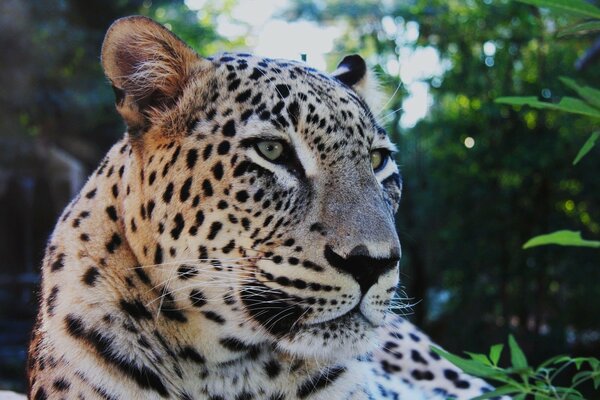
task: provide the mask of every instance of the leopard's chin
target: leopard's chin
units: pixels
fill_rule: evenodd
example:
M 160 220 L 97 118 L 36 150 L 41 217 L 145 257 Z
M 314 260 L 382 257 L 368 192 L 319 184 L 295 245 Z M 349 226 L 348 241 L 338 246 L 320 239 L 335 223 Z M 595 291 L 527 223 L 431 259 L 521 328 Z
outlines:
M 360 309 L 357 307 L 343 315 L 325 322 L 297 325 L 293 330 L 279 338 L 276 345 L 279 349 L 298 357 L 322 360 L 341 360 L 351 358 L 368 353 L 376 348 L 378 343 L 376 329 L 377 327 L 361 314 Z

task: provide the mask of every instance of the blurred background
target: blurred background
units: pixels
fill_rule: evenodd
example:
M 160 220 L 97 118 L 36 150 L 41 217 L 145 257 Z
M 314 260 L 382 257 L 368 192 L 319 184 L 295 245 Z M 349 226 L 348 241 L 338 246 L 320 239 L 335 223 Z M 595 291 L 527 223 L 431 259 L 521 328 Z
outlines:
M 320 69 L 332 70 L 345 53 L 361 53 L 379 76 L 388 101 L 378 115 L 399 147 L 398 160 L 406 184 L 397 223 L 403 245 L 401 279 L 412 306 L 406 314 L 449 351 L 483 351 L 513 332 L 533 364 L 556 354 L 600 356 L 600 252 L 596 249 L 549 246 L 526 250 L 520 248 L 530 237 L 560 229 L 580 230 L 587 238 L 600 238 L 600 152 L 597 147 L 575 167 L 570 162 L 593 129 L 590 119 L 559 113 L 495 104 L 494 98 L 505 95 L 532 95 L 549 102 L 571 92 L 557 78 L 566 75 L 593 86 L 600 86 L 599 38 L 592 36 L 557 39 L 557 30 L 572 23 L 570 17 L 506 0 L 406 0 L 402 1 L 280 0 L 173 1 L 151 0 L 0 0 L 0 223 L 0 389 L 23 390 L 26 346 L 36 310 L 36 294 L 43 248 L 60 211 L 75 194 L 109 147 L 124 133 L 124 127 L 114 108 L 113 94 L 102 73 L 99 60 L 101 42 L 110 22 L 124 15 L 143 14 L 160 21 L 204 55 L 226 50 L 246 49 L 266 56 L 301 59 Z

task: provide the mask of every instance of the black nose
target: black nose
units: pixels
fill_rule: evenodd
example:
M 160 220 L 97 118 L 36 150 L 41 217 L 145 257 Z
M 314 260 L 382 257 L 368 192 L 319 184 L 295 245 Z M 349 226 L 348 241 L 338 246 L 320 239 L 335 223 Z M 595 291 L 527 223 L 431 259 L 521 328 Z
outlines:
M 389 257 L 383 258 L 378 258 L 371 256 L 367 247 L 363 245 L 355 247 L 345 258 L 336 253 L 329 245 L 325 245 L 324 255 L 329 264 L 340 271 L 351 274 L 359 284 L 362 296 L 364 296 L 371 286 L 375 284 L 381 275 L 395 267 L 400 258 L 399 254 L 399 250 L 392 251 Z

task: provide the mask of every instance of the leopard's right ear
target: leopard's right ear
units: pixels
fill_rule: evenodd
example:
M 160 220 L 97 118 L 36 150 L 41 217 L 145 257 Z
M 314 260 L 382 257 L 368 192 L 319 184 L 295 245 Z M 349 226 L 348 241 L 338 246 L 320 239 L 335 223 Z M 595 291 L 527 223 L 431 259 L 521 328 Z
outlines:
M 154 117 L 175 105 L 182 94 L 184 88 L 192 73 L 204 68 L 209 68 L 210 61 L 201 58 L 188 46 L 163 26 L 148 18 L 141 16 L 133 16 L 120 19 L 113 23 L 106 34 L 102 48 L 102 64 L 106 75 L 113 86 L 116 97 L 117 109 L 124 119 L 131 131 L 144 131 L 150 126 Z

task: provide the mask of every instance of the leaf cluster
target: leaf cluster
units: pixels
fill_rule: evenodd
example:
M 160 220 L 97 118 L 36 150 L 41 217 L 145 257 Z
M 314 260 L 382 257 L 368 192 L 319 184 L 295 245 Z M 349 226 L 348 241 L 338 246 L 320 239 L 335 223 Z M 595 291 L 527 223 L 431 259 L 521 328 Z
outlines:
M 482 400 L 506 395 L 511 396 L 516 400 L 523 400 L 527 398 L 533 398 L 537 400 L 577 400 L 584 399 L 583 394 L 577 388 L 590 381 L 595 390 L 600 388 L 600 360 L 592 357 L 581 357 L 557 356 L 549 359 L 536 367 L 529 365 L 527 358 L 514 337 L 510 335 L 508 339 L 510 362 L 509 366 L 503 367 L 499 364 L 504 348 L 504 344 L 497 344 L 491 347 L 488 354 L 468 353 L 469 358 L 464 358 L 435 347 L 432 350 L 467 373 L 488 380 L 501 383 L 496 389 L 475 398 L 474 400 Z M 556 383 L 557 379 L 569 368 L 573 368 L 577 371 L 572 377 L 569 386 L 562 386 Z
M 512 105 L 519 107 L 525 105 L 539 109 L 555 110 L 573 114 L 578 114 L 600 120 L 600 90 L 589 86 L 584 86 L 567 77 L 560 77 L 561 82 L 575 92 L 579 97 L 564 96 L 557 102 L 552 102 L 541 100 L 534 96 L 517 97 L 517 96 L 496 98 L 496 103 Z M 559 32 L 559 37 L 600 31 L 600 9 L 584 0 L 517 0 L 525 3 L 548 8 L 553 10 L 566 12 L 582 18 L 592 17 L 596 19 L 578 23 Z M 561 230 L 551 233 L 537 236 L 530 239 L 523 245 L 524 249 L 545 245 L 553 245 L 587 247 L 600 248 L 600 241 L 583 240 L 579 231 Z M 578 164 L 584 156 L 590 152 L 600 136 L 600 131 L 594 131 L 579 150 L 572 163 L 574 165 Z

